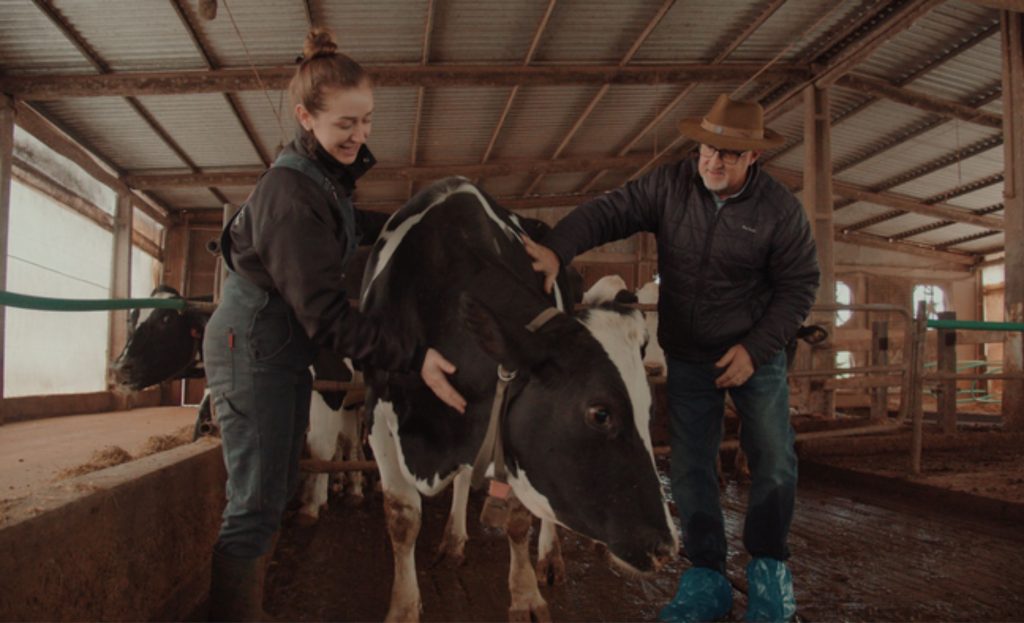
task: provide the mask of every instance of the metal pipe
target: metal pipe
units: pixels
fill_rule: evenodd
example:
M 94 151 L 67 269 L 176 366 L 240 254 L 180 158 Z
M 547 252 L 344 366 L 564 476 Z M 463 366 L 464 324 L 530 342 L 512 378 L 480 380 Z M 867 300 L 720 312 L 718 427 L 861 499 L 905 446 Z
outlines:
M 935 329 L 961 329 L 980 330 L 1003 331 L 1024 331 L 1024 323 L 1000 322 L 993 322 L 969 320 L 940 320 L 927 320 L 927 327 Z
M 905 371 L 905 367 L 901 365 L 891 365 L 889 366 L 866 366 L 846 368 L 836 368 L 825 370 L 801 370 L 788 373 L 793 377 L 820 377 L 833 376 L 841 374 L 857 374 L 881 372 L 903 374 Z

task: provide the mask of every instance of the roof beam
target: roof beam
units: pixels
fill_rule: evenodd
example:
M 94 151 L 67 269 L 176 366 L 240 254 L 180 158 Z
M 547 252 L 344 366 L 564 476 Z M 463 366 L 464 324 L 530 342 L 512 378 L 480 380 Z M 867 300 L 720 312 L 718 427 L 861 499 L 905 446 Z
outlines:
M 526 86 L 582 84 L 662 84 L 700 82 L 731 82 L 747 78 L 762 68 L 762 63 L 743 62 L 717 65 L 704 63 L 650 64 L 628 66 L 608 65 L 574 65 L 566 64 L 535 66 L 484 65 L 399 65 L 365 66 L 377 85 L 383 87 L 408 86 L 442 87 L 449 86 Z M 95 75 L 0 76 L 0 91 L 20 99 L 32 101 L 50 101 L 81 97 L 131 96 L 259 91 L 266 89 L 284 89 L 294 74 L 294 66 L 277 66 L 252 69 L 221 69 L 204 71 L 129 72 Z M 808 66 L 782 63 L 773 65 L 761 74 L 771 78 L 805 79 L 810 75 Z
M 884 238 L 862 233 L 846 233 L 838 229 L 835 233 L 835 240 L 839 242 L 905 253 L 934 260 L 970 266 L 975 265 L 980 259 L 976 256 L 968 254 L 934 250 L 905 242 L 891 242 Z
M 401 166 L 378 164 L 360 179 L 370 181 L 402 180 L 415 181 L 428 181 L 454 175 L 460 175 L 471 178 L 482 178 L 521 174 L 534 175 L 545 173 L 561 173 L 607 169 L 626 169 L 637 166 L 647 159 L 647 154 L 635 154 L 630 156 L 612 157 L 594 155 L 544 161 L 529 159 L 494 160 L 488 163 Z M 139 172 L 126 176 L 125 181 L 134 188 L 147 190 L 189 187 L 216 186 L 252 186 L 264 169 L 247 169 L 231 171 L 195 173 L 170 173 L 150 174 Z
M 903 195 L 885 192 L 875 192 L 863 187 L 833 179 L 833 191 L 835 195 L 888 207 L 905 212 L 913 212 L 935 218 L 970 224 L 991 229 L 1000 229 L 1005 227 L 1003 220 L 988 216 L 978 215 L 964 209 L 940 203 L 928 203 Z M 774 167 L 764 167 L 770 174 L 790 186 L 802 186 L 802 174 Z
M 557 146 L 551 158 L 554 159 L 558 158 L 610 89 L 610 84 L 604 84 L 597 91 Z M 630 62 L 642 45 L 672 7 L 676 0 L 664 0 L 659 10 L 655 13 L 619 62 L 620 67 L 626 66 Z M 544 177 L 543 174 L 534 177 L 523 194 L 530 195 Z
M 877 97 L 883 98 L 952 119 L 958 119 L 988 127 L 1002 129 L 1002 116 L 952 101 L 934 97 L 921 92 L 894 85 L 886 81 L 859 74 L 846 74 L 837 81 L 837 85 Z

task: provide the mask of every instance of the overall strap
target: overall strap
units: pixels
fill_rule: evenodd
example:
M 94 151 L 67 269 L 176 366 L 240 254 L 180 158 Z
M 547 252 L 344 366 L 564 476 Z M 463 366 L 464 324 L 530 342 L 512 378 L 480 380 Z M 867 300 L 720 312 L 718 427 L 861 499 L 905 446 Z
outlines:
M 272 166 L 289 168 L 301 172 L 314 181 L 326 194 L 329 198 L 332 206 L 341 221 L 346 239 L 346 247 L 343 263 L 347 263 L 358 245 L 360 236 L 356 226 L 354 209 L 350 200 L 338 192 L 337 188 L 320 166 L 311 160 L 293 153 L 284 152 L 279 155 Z

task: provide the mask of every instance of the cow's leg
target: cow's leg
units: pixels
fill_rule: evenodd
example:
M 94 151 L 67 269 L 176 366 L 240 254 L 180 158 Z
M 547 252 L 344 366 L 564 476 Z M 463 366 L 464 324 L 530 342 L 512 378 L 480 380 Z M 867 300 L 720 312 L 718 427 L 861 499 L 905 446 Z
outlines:
M 361 418 L 360 417 L 361 405 L 349 406 L 346 401 L 342 408 L 341 415 L 341 428 L 339 440 L 342 446 L 344 460 L 351 461 L 361 461 L 364 457 L 362 442 Z M 360 505 L 364 500 L 364 487 L 365 477 L 362 471 L 351 471 L 345 473 L 345 503 L 354 506 Z
M 388 415 L 394 416 L 391 405 L 384 402 L 378 402 L 374 409 L 374 420 L 370 440 L 380 475 L 383 492 L 386 521 L 394 558 L 394 577 L 390 605 L 385 621 L 419 621 L 421 609 L 421 603 L 415 568 L 415 545 L 421 523 L 421 498 L 414 486 L 403 476 L 399 462 L 397 442 L 387 424 Z
M 530 561 L 529 540 L 533 516 L 516 498 L 511 497 L 509 506 L 510 514 L 506 531 L 509 540 L 510 552 L 509 587 L 511 598 L 509 613 L 509 621 L 531 621 L 546 622 L 551 620 L 547 604 L 538 589 L 537 578 Z
M 455 476 L 452 486 L 452 501 L 451 508 L 437 556 L 437 561 L 446 558 L 456 565 L 461 565 L 464 561 L 464 550 L 468 537 L 466 520 L 468 497 L 471 481 L 471 469 L 461 468 Z
M 559 585 L 565 582 L 565 564 L 561 554 L 560 543 L 557 530 L 557 526 L 553 521 L 542 519 L 538 540 L 538 560 L 536 568 L 536 573 L 539 582 L 545 582 L 549 585 Z
M 311 458 L 322 460 L 332 460 L 336 451 L 340 426 L 340 418 L 338 412 L 331 409 L 315 391 L 311 396 L 310 421 L 306 442 Z M 309 525 L 317 522 L 320 510 L 327 507 L 329 475 L 325 473 L 305 474 L 300 501 L 302 505 L 295 520 L 301 524 Z

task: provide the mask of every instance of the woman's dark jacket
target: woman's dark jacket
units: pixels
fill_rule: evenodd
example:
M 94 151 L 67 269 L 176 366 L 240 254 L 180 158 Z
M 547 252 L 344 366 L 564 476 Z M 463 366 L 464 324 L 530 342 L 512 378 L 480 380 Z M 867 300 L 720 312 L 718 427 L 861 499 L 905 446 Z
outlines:
M 367 363 L 380 370 L 418 371 L 426 351 L 423 347 L 389 331 L 381 322 L 363 315 L 349 303 L 349 297 L 360 293 L 346 291 L 344 261 L 349 243 L 337 205 L 325 190 L 306 174 L 291 168 L 274 166 L 264 173 L 238 215 L 224 234 L 230 267 L 238 274 L 264 290 L 281 296 L 294 312 L 298 321 L 315 344 L 350 358 L 360 366 Z M 343 165 L 319 146 L 312 150 L 299 138 L 284 149 L 314 161 L 338 191 L 342 209 L 353 210 L 350 198 L 357 179 L 376 163 L 365 144 L 352 165 Z M 388 215 L 354 209 L 358 244 L 372 244 L 386 222 Z
M 697 160 L 691 158 L 665 166 L 582 205 L 560 221 L 545 242 L 565 264 L 584 251 L 644 230 L 656 234 L 660 280 L 658 341 L 669 356 L 686 361 L 716 361 L 734 344 L 743 344 L 757 367 L 781 351 L 804 321 L 814 301 L 820 278 L 814 238 L 801 204 L 791 192 L 761 170 L 756 163 L 750 167 L 747 186 L 719 209 L 697 172 Z

